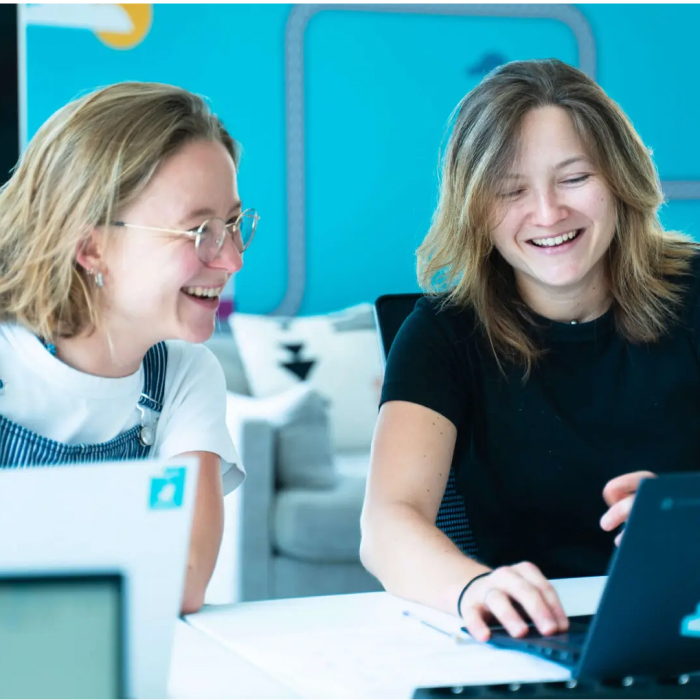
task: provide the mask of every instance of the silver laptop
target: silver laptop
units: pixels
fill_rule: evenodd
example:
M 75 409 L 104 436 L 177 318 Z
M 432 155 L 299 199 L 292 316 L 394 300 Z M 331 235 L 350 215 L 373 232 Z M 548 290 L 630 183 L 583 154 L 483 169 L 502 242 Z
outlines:
M 174 631 L 181 605 L 198 471 L 196 459 L 173 462 L 150 460 L 113 462 L 91 465 L 0 469 L 0 657 L 4 663 L 0 680 L 0 697 L 92 697 L 166 697 Z M 60 670 L 82 663 L 79 648 L 70 656 L 68 645 L 79 644 L 83 651 L 97 654 L 81 679 Z M 63 659 L 65 663 L 41 663 L 40 656 L 51 659 Z M 12 673 L 5 673 L 5 662 L 12 658 Z M 40 668 L 44 671 L 43 679 L 32 677 Z M 33 636 L 34 643 L 21 644 Z

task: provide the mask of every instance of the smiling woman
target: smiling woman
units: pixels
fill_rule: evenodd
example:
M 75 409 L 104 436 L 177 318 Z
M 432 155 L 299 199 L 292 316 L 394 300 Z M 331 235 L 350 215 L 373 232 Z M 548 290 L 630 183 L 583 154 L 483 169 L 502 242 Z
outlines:
M 200 474 L 182 611 L 200 608 L 221 542 L 223 513 L 222 490 L 230 491 L 242 482 L 243 470 L 225 424 L 225 383 L 222 369 L 209 350 L 198 344 L 212 335 L 219 297 L 228 280 L 243 267 L 243 251 L 250 242 L 258 219 L 253 209 L 243 213 L 237 179 L 238 147 L 201 98 L 177 87 L 151 83 L 122 83 L 99 90 L 65 106 L 50 118 L 35 135 L 9 182 L 0 190 L 0 365 L 4 390 L 0 396 L 0 467 L 35 466 L 194 454 L 200 459 Z
M 431 228 L 418 251 L 418 275 L 427 293 L 398 332 L 388 358 L 362 522 L 362 561 L 389 591 L 463 616 L 470 633 L 482 641 L 490 636 L 486 621 L 495 617 L 514 637 L 526 634 L 523 609 L 543 634 L 567 629 L 568 623 L 548 578 L 604 574 L 641 479 L 663 472 L 695 471 L 700 463 L 700 258 L 697 245 L 683 235 L 663 231 L 656 214 L 663 198 L 651 156 L 622 110 L 588 76 L 558 60 L 513 62 L 495 69 L 456 107 L 444 159 L 439 202 Z M 479 558 L 468 557 L 434 524 L 450 472 L 464 503 Z
M 610 304 L 604 256 L 612 242 L 616 223 L 616 208 L 613 196 L 601 172 L 586 155 L 586 151 L 567 112 L 556 106 L 545 106 L 530 111 L 523 117 L 520 134 L 520 144 L 511 172 L 504 177 L 504 192 L 499 192 L 492 231 L 493 245 L 503 259 L 513 268 L 519 294 L 528 307 L 546 317 L 560 321 L 587 321 L 601 316 Z
M 100 270 L 103 276 L 103 295 L 107 295 L 112 311 L 118 310 L 129 327 L 131 337 L 142 338 L 147 349 L 163 338 L 178 338 L 197 343 L 208 339 L 212 333 L 219 296 L 231 275 L 239 271 L 243 263 L 242 252 L 235 244 L 229 229 L 237 230 L 241 204 L 237 189 L 235 166 L 231 154 L 221 142 L 198 139 L 184 144 L 158 167 L 157 173 L 139 193 L 117 209 L 119 222 L 129 222 L 128 227 L 99 227 L 90 240 L 79 248 L 76 260 L 85 270 Z M 206 217 L 218 216 L 231 221 L 230 227 L 222 230 L 214 245 L 203 244 L 197 231 Z M 112 245 L 104 245 L 103 240 L 112 233 Z M 57 346 L 66 348 L 76 341 L 66 341 Z M 171 228 L 159 230 L 164 224 L 170 224 Z M 204 249 L 211 254 L 202 256 Z

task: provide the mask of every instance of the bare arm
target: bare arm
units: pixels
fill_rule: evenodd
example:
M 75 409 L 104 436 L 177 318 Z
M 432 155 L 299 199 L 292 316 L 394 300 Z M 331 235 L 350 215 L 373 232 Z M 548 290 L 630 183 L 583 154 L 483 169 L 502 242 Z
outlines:
M 362 529 L 361 562 L 384 586 L 390 593 L 454 614 L 458 597 L 465 583 L 488 568 L 463 555 L 450 539 L 435 526 L 435 520 L 448 478 L 456 440 L 456 428 L 451 422 L 431 409 L 404 401 L 392 401 L 382 405 L 373 441 L 370 470 L 361 522 Z
M 390 401 L 382 406 L 375 431 L 366 496 L 361 520 L 362 538 L 360 555 L 363 565 L 380 580 L 389 593 L 457 615 L 457 602 L 464 585 L 480 574 L 490 572 L 489 568 L 464 555 L 434 523 L 448 478 L 457 436 L 455 425 L 435 411 L 410 402 Z M 497 569 L 470 586 L 462 602 L 461 611 L 468 629 L 473 636 L 482 641 L 488 639 L 490 633 L 485 620 L 493 614 L 514 637 L 526 634 L 527 627 L 513 606 L 513 601 L 520 603 L 544 635 L 568 628 L 568 622 L 553 588 L 533 563 L 523 562 Z
M 221 463 L 218 455 L 208 452 L 190 452 L 179 456 L 193 456 L 199 459 L 199 475 L 189 550 L 184 592 L 182 604 L 182 614 L 193 613 L 200 609 L 204 601 L 206 589 L 215 566 L 223 534 L 223 491 L 221 473 Z

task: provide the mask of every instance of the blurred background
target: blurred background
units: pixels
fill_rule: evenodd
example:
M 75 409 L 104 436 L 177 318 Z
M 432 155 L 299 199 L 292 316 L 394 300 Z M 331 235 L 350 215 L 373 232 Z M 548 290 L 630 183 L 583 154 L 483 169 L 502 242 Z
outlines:
M 459 99 L 497 64 L 516 59 L 554 56 L 585 69 L 625 109 L 654 155 L 664 181 L 700 181 L 700 140 L 697 136 L 697 33 L 699 5 L 540 5 L 358 6 L 182 4 L 80 5 L 34 4 L 19 6 L 20 70 L 20 137 L 23 144 L 52 112 L 74 97 L 96 87 L 123 80 L 159 81 L 177 84 L 206 96 L 244 150 L 239 183 L 245 204 L 257 208 L 262 217 L 257 239 L 236 284 L 236 308 L 249 313 L 319 314 L 374 299 L 383 292 L 415 291 L 414 250 L 426 231 L 436 199 L 437 158 L 447 118 Z M 665 225 L 700 235 L 700 185 L 667 187 L 668 204 L 661 213 Z M 12 71 L 3 70 L 3 109 L 9 114 L 5 96 L 12 93 Z M 4 39 L 11 25 L 3 18 L 2 66 L 13 45 Z M 9 16 L 14 6 L 2 6 L 2 17 Z
M 700 139 L 698 135 L 698 5 L 481 5 L 29 4 L 0 6 L 0 176 L 3 180 L 35 131 L 59 106 L 99 86 L 125 80 L 170 82 L 205 96 L 244 150 L 238 180 L 244 206 L 257 208 L 262 219 L 241 273 L 225 292 L 218 331 L 208 344 L 224 368 L 228 390 L 227 423 L 249 474 L 245 484 L 226 499 L 226 531 L 208 603 L 373 590 L 379 586 L 359 562 L 360 517 L 383 370 L 371 303 L 381 294 L 417 291 L 414 251 L 426 233 L 437 198 L 438 156 L 449 115 L 461 98 L 497 65 L 517 59 L 557 57 L 588 72 L 622 106 L 655 156 L 667 201 L 660 215 L 665 226 L 700 237 Z

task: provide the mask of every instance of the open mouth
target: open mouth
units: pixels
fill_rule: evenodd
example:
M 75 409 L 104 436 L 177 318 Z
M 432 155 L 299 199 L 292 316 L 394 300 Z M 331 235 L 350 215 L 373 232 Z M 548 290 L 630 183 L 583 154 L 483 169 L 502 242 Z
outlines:
M 185 295 L 193 299 L 203 302 L 209 302 L 218 304 L 220 295 L 223 290 L 223 287 L 209 287 L 194 286 L 190 287 L 183 287 L 181 290 Z
M 547 237 L 532 239 L 528 241 L 529 244 L 541 248 L 560 248 L 570 244 L 575 240 L 583 233 L 584 229 L 577 229 L 552 237 Z

